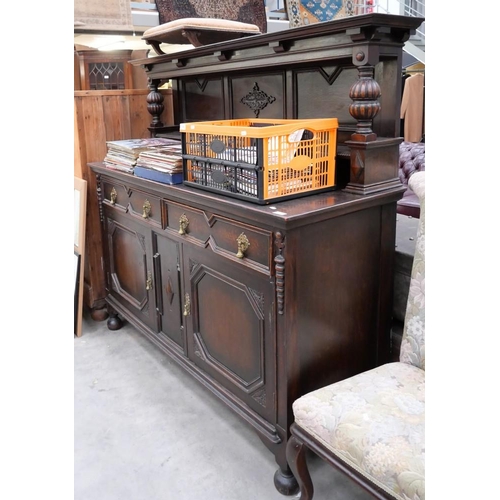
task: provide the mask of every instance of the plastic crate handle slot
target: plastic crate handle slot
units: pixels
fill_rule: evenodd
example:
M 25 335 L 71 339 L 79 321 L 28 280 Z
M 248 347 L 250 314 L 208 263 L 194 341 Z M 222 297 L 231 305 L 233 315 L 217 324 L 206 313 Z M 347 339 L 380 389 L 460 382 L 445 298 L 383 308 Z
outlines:
M 217 170 L 211 172 L 211 174 L 212 180 L 216 183 L 220 184 L 229 185 L 230 181 L 226 174 L 224 172 Z
M 303 155 L 297 155 L 291 160 L 288 166 L 292 169 L 296 171 L 302 171 L 311 167 L 312 165 L 312 160 L 309 156 Z
M 228 160 L 219 159 L 193 155 L 183 154 L 182 157 L 187 160 L 206 163 L 209 159 L 209 163 L 226 166 L 241 168 L 249 170 L 259 170 L 263 169 L 258 165 L 256 165 L 245 163 L 235 162 Z
M 210 148 L 213 152 L 217 154 L 222 153 L 226 150 L 226 146 L 223 141 L 222 141 L 218 139 L 214 139 L 210 144 Z

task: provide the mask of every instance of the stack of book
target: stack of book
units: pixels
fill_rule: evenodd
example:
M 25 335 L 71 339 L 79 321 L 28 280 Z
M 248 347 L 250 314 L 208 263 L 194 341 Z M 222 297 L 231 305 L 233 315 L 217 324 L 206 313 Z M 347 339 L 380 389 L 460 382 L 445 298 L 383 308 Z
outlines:
M 167 184 L 178 184 L 183 182 L 182 163 L 182 147 L 180 141 L 175 141 L 173 139 L 171 144 L 158 147 L 140 152 L 134 171 L 134 175 Z
M 144 138 L 140 139 L 131 139 L 111 141 L 107 141 L 108 150 L 104 160 L 105 167 L 129 173 L 133 173 L 139 156 L 141 152 L 153 150 L 159 147 L 175 144 L 180 144 L 180 142 L 172 139 L 162 138 Z

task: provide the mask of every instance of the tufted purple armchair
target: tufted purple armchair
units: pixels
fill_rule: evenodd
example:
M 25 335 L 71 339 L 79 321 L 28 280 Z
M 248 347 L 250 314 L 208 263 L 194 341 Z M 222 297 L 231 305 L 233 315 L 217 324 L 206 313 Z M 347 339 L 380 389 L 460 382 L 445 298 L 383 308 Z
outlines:
M 408 182 L 411 176 L 416 172 L 425 171 L 425 143 L 420 143 L 404 142 L 400 144 L 399 167 L 399 176 L 400 180 L 407 188 L 403 195 L 402 199 L 397 203 L 397 212 L 400 214 L 420 218 L 420 203 L 418 198 L 414 191 L 408 186 Z

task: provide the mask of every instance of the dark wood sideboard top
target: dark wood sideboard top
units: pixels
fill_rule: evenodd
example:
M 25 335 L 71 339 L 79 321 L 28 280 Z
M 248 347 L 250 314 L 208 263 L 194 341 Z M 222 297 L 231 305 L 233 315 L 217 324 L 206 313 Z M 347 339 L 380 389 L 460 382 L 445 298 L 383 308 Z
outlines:
M 127 185 L 132 184 L 138 188 L 182 203 L 212 207 L 214 213 L 217 212 L 235 215 L 242 219 L 253 220 L 258 220 L 262 223 L 278 229 L 291 229 L 348 213 L 369 208 L 384 203 L 397 202 L 404 190 L 403 186 L 397 187 L 390 191 L 379 192 L 368 195 L 361 195 L 340 190 L 308 195 L 295 199 L 271 203 L 267 205 L 259 205 L 202 190 L 181 184 L 175 185 L 167 185 L 108 168 L 101 162 L 88 164 L 95 173 L 123 181 Z

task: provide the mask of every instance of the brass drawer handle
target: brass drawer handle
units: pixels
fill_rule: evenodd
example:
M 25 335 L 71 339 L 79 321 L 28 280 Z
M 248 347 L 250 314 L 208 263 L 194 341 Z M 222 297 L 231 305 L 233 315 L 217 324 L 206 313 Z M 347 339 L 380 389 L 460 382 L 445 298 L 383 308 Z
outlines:
M 240 258 L 244 258 L 244 254 L 250 245 L 250 243 L 248 239 L 244 233 L 241 233 L 238 237 L 236 241 L 237 241 L 237 248 L 238 250 L 236 254 L 236 257 Z
M 114 187 L 113 187 L 110 193 L 110 201 L 111 205 L 116 205 L 117 193 Z
M 145 219 L 149 218 L 151 211 L 151 203 L 146 199 L 143 205 L 143 212 L 142 217 Z
M 179 223 L 180 227 L 179 228 L 179 234 L 184 235 L 186 234 L 186 231 L 189 224 L 189 221 L 185 213 L 184 213 L 180 216 Z
M 146 283 L 146 290 L 151 290 L 153 288 L 152 277 L 151 272 L 148 272 L 148 277 Z
M 189 316 L 191 311 L 191 308 L 190 297 L 188 293 L 185 294 L 185 299 L 183 315 L 185 316 Z

